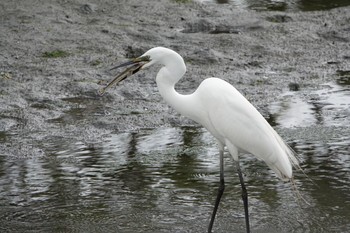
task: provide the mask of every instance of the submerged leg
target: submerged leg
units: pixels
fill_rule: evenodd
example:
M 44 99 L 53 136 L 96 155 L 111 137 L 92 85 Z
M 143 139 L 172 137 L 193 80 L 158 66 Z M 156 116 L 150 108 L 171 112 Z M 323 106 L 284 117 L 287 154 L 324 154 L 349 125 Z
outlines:
M 241 185 L 242 189 L 242 197 L 244 205 L 245 214 L 246 226 L 247 233 L 250 233 L 249 215 L 248 208 L 248 195 L 244 182 L 243 177 L 240 166 L 239 161 L 237 161 L 237 169 Z
M 215 204 L 211 217 L 210 223 L 208 229 L 208 233 L 211 233 L 217 210 L 222 196 L 225 188 L 224 175 L 224 165 L 223 150 L 220 150 L 220 183 Z

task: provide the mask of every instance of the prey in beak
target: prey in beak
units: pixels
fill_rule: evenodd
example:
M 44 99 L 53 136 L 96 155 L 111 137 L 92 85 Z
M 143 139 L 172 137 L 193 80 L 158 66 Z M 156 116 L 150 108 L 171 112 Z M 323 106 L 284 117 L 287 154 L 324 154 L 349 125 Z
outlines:
M 103 87 L 98 90 L 98 93 L 101 97 L 106 91 L 106 90 L 112 86 L 117 84 L 128 77 L 129 77 L 135 74 L 142 69 L 142 67 L 146 64 L 151 61 L 149 56 L 143 56 L 136 58 L 127 62 L 117 66 L 110 69 L 111 70 L 117 69 L 121 67 L 130 66 L 117 76 L 110 82 L 104 87 Z

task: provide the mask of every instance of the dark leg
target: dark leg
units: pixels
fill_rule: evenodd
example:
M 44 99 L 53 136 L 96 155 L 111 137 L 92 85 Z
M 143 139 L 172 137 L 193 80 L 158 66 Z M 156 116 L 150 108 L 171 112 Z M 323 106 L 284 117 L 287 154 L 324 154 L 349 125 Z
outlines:
M 250 233 L 249 214 L 248 209 L 248 196 L 246 188 L 244 182 L 242 173 L 240 167 L 239 161 L 237 161 L 237 168 L 240 181 L 242 189 L 242 197 L 244 205 L 245 214 L 246 226 L 247 233 Z
M 217 210 L 222 196 L 225 188 L 224 175 L 224 165 L 223 154 L 223 150 L 220 150 L 220 185 L 218 191 L 217 197 L 216 199 L 214 208 L 212 214 L 210 222 L 208 229 L 208 233 L 211 233 Z

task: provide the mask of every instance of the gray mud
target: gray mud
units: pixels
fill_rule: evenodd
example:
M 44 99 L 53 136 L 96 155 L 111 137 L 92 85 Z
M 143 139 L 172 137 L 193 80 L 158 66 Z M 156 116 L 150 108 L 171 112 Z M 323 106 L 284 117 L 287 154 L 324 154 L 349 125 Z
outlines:
M 302 91 L 319 89 L 320 85 L 338 78 L 337 72 L 349 70 L 350 56 L 349 50 L 350 34 L 350 7 L 338 8 L 329 11 L 309 12 L 260 12 L 238 9 L 226 4 L 177 3 L 169 0 L 157 1 L 108 1 L 104 2 L 66 1 L 6 1 L 1 3 L 1 42 L 1 91 L 0 123 L 2 155 L 15 156 L 45 156 L 52 150 L 51 145 L 61 140 L 74 142 L 99 143 L 110 133 L 163 126 L 174 126 L 195 125 L 195 123 L 178 115 L 163 102 L 157 91 L 154 78 L 157 67 L 126 81 L 102 97 L 97 95 L 100 80 L 110 80 L 117 72 L 109 73 L 108 69 L 114 65 L 136 56 L 155 46 L 164 46 L 176 50 L 184 57 L 188 67 L 187 75 L 177 86 L 178 92 L 191 93 L 205 77 L 215 76 L 225 79 L 235 86 L 266 116 L 269 103 L 277 99 L 296 82 Z

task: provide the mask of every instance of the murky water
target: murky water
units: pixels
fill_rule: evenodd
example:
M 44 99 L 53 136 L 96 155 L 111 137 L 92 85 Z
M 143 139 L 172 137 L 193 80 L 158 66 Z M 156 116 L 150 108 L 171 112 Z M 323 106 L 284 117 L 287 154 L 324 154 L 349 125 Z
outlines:
M 53 232 L 189 232 L 205 232 L 217 190 L 219 166 L 215 141 L 203 128 L 186 128 L 164 128 L 145 130 L 137 132 L 112 134 L 103 144 L 89 145 L 82 143 L 73 144 L 62 139 L 47 140 L 45 149 L 50 155 L 22 159 L 4 156 L 0 157 L 0 222 L 1 232 Z M 299 154 L 303 162 L 302 166 L 308 178 L 300 172 L 296 174 L 298 188 L 301 194 L 311 205 L 296 200 L 296 196 L 289 184 L 281 183 L 264 164 L 249 156 L 243 157 L 242 162 L 250 196 L 252 229 L 257 232 L 347 232 L 350 228 L 350 196 L 349 192 L 350 172 L 350 136 L 349 132 L 350 98 L 349 73 L 339 71 L 337 80 L 323 85 L 321 90 L 309 91 L 287 92 L 277 101 L 270 106 L 270 114 L 268 119 Z M 215 227 L 218 232 L 244 231 L 244 221 L 238 181 L 232 160 L 226 157 L 226 177 L 227 187 Z M 71 113 L 73 117 L 84 117 L 73 109 Z M 7 134 L 1 133 L 1 142 Z
M 347 0 L 196 0 L 204 3 L 210 3 L 229 4 L 237 8 L 244 8 L 261 11 L 309 11 L 324 10 L 328 10 L 333 8 L 345 6 L 349 6 L 350 2 Z
M 73 144 L 67 140 L 47 139 L 45 146 L 50 155 L 20 159 L 7 156 L 0 156 L 0 232 L 205 232 L 208 224 L 218 184 L 219 161 L 215 142 L 207 131 L 199 127 L 185 127 L 183 128 L 162 128 L 113 134 L 101 144 L 89 145 L 82 143 Z M 301 172 L 296 173 L 296 182 L 300 193 L 310 204 L 300 201 L 290 185 L 279 181 L 263 162 L 258 161 L 250 156 L 242 157 L 242 167 L 246 176 L 246 182 L 248 187 L 252 228 L 253 232 L 350 232 L 350 127 L 350 92 L 349 77 L 347 73 L 340 73 L 337 81 L 324 84 L 322 90 L 309 91 L 287 92 L 282 98 L 271 105 L 269 120 L 296 151 L 303 162 L 302 167 L 308 178 Z M 225 162 L 227 188 L 221 204 L 215 225 L 215 232 L 244 232 L 244 218 L 239 183 L 232 160 L 227 156 Z

